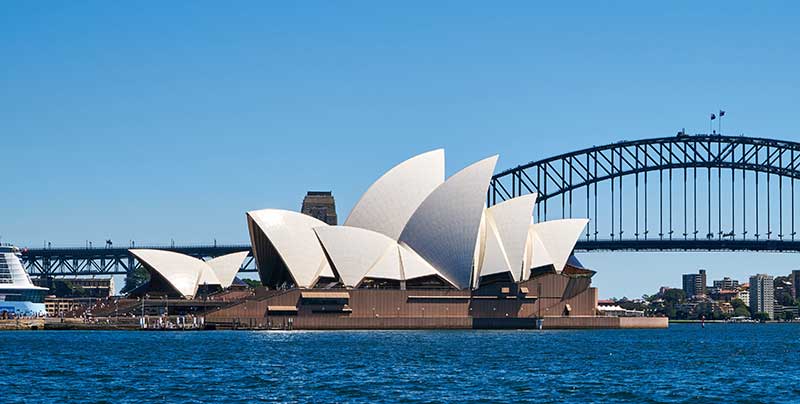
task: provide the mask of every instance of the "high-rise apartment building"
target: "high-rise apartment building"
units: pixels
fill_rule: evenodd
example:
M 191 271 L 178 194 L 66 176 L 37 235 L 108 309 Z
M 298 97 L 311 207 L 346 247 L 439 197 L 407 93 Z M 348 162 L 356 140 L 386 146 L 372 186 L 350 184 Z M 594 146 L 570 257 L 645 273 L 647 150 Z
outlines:
M 683 290 L 685 293 L 687 298 L 691 298 L 696 296 L 707 295 L 706 284 L 707 278 L 705 269 L 700 269 L 697 274 L 683 274 Z
M 767 313 L 771 319 L 774 319 L 774 280 L 773 276 L 764 274 L 758 274 L 750 277 L 749 287 L 750 309 L 753 314 L 761 312 Z
M 796 299 L 800 299 L 800 270 L 793 270 L 790 276 L 790 281 L 791 279 L 792 285 L 793 297 Z
M 739 284 L 738 280 L 732 279 L 729 277 L 725 277 L 721 280 L 713 280 L 713 288 L 716 290 L 734 290 L 738 288 Z

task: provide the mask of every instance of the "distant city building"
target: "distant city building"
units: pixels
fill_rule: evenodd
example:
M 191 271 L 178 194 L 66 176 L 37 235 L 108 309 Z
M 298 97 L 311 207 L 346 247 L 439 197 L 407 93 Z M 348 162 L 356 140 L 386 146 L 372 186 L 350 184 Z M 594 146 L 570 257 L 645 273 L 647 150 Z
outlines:
M 720 311 L 724 314 L 726 314 L 730 315 L 734 313 L 734 309 L 730 302 L 716 302 L 718 306 Z
M 727 289 L 715 289 L 712 296 L 715 301 L 722 302 L 726 302 L 730 303 L 733 299 L 737 299 L 739 295 L 739 291 L 735 290 Z
M 683 274 L 683 290 L 685 293 L 687 298 L 692 298 L 698 296 L 705 296 L 707 293 L 707 283 L 706 270 L 701 268 L 697 274 Z
M 37 286 L 48 288 L 54 294 L 59 298 L 105 298 L 113 295 L 115 290 L 114 281 L 112 277 L 104 278 L 85 278 L 55 279 L 51 277 L 46 277 L 42 278 L 33 278 L 33 283 Z
M 761 312 L 767 313 L 771 319 L 774 319 L 774 280 L 773 276 L 764 274 L 758 274 L 750 277 L 750 291 L 749 295 L 750 301 L 750 309 L 753 314 Z
M 304 198 L 301 209 L 301 213 L 311 216 L 330 225 L 338 225 L 334 196 L 333 198 L 331 191 L 309 191 Z
M 790 276 L 790 279 L 793 285 L 792 292 L 793 290 L 793 297 L 796 299 L 800 299 L 800 270 L 793 270 Z
M 47 296 L 44 301 L 48 316 L 55 317 L 60 317 L 69 314 L 83 311 L 85 308 L 90 306 L 98 300 L 95 298 L 61 298 L 53 296 Z
M 739 288 L 739 291 L 736 298 L 743 301 L 745 303 L 744 304 L 749 306 L 750 302 L 749 284 L 745 283 L 746 284 L 741 284 Z
M 776 304 L 774 308 L 775 318 L 778 319 L 790 319 L 797 318 L 800 313 L 797 306 L 785 306 Z
M 716 290 L 733 290 L 737 289 L 739 285 L 739 281 L 732 279 L 729 277 L 725 277 L 721 280 L 713 280 L 713 288 Z

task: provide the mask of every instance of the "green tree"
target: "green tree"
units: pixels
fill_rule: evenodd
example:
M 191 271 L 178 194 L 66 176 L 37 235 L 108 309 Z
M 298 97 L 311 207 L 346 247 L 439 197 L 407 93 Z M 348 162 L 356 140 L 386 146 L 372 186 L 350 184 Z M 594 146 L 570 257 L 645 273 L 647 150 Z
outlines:
M 246 283 L 249 287 L 254 289 L 262 286 L 261 282 L 259 280 L 249 279 L 241 279 L 242 281 Z
M 631 300 L 624 299 L 624 300 L 617 301 L 617 304 L 622 308 L 628 310 L 632 310 L 645 311 L 646 307 L 643 303 L 631 301 Z
M 784 306 L 794 306 L 796 302 L 792 294 L 791 287 L 791 279 L 787 276 L 779 276 L 774 279 L 774 298 L 777 303 Z
M 745 304 L 741 299 L 734 299 L 730 302 L 734 310 L 734 316 L 741 317 L 750 317 L 750 312 L 748 308 Z
M 664 294 L 663 299 L 668 303 L 677 304 L 685 302 L 686 298 L 685 292 L 681 289 L 668 289 Z
M 745 306 L 741 306 L 734 309 L 734 316 L 741 317 L 746 317 L 750 316 L 750 312 L 748 308 Z
M 770 320 L 770 317 L 768 313 L 764 312 L 758 312 L 753 315 L 753 319 L 758 321 L 760 322 L 764 322 Z
M 697 305 L 694 313 L 691 317 L 694 319 L 718 320 L 727 318 L 727 316 L 721 312 L 718 308 L 716 310 L 712 303 L 705 302 Z
M 124 286 L 119 293 L 126 294 L 149 281 L 149 274 L 144 267 L 139 266 L 131 272 L 127 273 Z
M 662 293 L 651 295 L 644 295 L 643 299 L 647 301 L 650 305 L 640 305 L 630 302 L 629 306 L 638 310 L 644 309 L 648 315 L 662 315 L 674 319 L 687 319 L 690 313 L 677 309 L 680 304 L 685 302 L 686 298 L 684 291 L 680 289 L 669 289 Z M 622 308 L 625 302 L 618 302 Z
M 54 280 L 51 288 L 51 292 L 58 297 L 83 297 L 87 295 L 86 290 L 82 287 L 74 284 L 68 280 Z
M 735 308 L 746 306 L 746 304 L 740 299 L 736 298 L 731 300 L 731 304 L 734 309 L 737 309 Z

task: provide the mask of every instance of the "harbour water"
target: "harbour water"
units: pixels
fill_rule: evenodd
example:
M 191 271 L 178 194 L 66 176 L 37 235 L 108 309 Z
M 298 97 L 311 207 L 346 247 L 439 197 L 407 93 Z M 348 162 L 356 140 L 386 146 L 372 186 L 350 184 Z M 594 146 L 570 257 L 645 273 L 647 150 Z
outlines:
M 678 324 L 664 330 L 522 331 L 227 332 L 172 332 L 22 331 L 0 332 L 3 349 L 0 371 L 0 403 L 44 403 L 63 402 L 122 403 L 158 402 L 175 403 L 217 402 L 234 403 L 267 402 L 417 402 L 421 403 L 546 402 L 796 402 L 800 400 L 800 324 L 706 324 Z

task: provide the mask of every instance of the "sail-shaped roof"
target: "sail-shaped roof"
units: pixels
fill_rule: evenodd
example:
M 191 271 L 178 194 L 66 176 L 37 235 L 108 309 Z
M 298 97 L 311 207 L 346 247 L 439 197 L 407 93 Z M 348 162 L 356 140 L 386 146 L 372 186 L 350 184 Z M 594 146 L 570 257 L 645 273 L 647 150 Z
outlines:
M 217 257 L 207 261 L 206 264 L 212 269 L 219 281 L 222 287 L 226 288 L 230 287 L 240 268 L 242 263 L 249 253 L 249 251 L 242 251 Z
M 399 245 L 394 243 L 388 247 L 381 257 L 369 270 L 366 274 L 364 278 L 376 278 L 381 279 L 396 280 L 400 281 L 405 279 L 402 269 L 400 258 Z
M 323 226 L 314 229 L 343 284 L 349 287 L 356 287 L 365 276 L 386 253 L 389 248 L 397 245 L 394 240 L 380 233 L 361 228 L 345 226 Z
M 381 233 L 395 240 L 399 238 L 409 219 L 425 198 L 438 186 L 444 181 L 444 149 L 437 149 L 413 157 L 395 166 L 373 183 L 354 206 L 345 222 L 346 226 L 358 227 Z
M 547 262 L 541 258 L 546 255 L 539 252 L 539 257 L 537 260 L 537 250 L 545 249 L 547 258 L 551 261 L 557 272 L 562 271 L 580 236 L 589 219 L 562 219 L 542 222 L 531 225 L 531 231 L 535 237 L 533 240 L 534 244 L 533 261 L 532 269 L 539 266 L 544 262 Z M 537 244 L 537 239 L 540 244 Z
M 487 223 L 484 250 L 482 260 L 480 264 L 480 276 L 484 276 L 507 272 L 511 272 L 511 266 L 506 251 L 495 223 L 491 216 L 487 216 Z
M 219 285 L 219 281 L 205 262 L 199 259 L 183 254 L 170 251 L 146 249 L 130 249 L 130 253 L 136 257 L 148 270 L 155 271 L 169 283 L 179 294 L 186 298 L 192 298 L 196 295 L 199 285 L 203 283 L 210 285 Z
M 476 241 L 484 208 L 485 196 L 498 156 L 492 156 L 466 167 L 449 178 L 435 189 L 422 203 L 412 215 L 400 236 L 400 240 L 409 246 L 459 288 L 468 288 L 471 282 Z
M 487 233 L 487 239 L 486 250 L 481 275 L 505 272 L 498 263 L 492 263 L 488 260 L 498 254 L 489 249 L 490 245 L 499 245 L 502 249 L 503 255 L 507 263 L 507 270 L 511 271 L 514 280 L 519 281 L 522 277 L 525 265 L 525 257 L 526 243 L 529 238 L 528 234 L 534 206 L 536 202 L 537 194 L 535 193 L 507 200 L 487 209 L 487 215 L 491 231 Z M 498 238 L 496 242 L 488 239 L 491 234 Z
M 441 278 L 452 285 L 454 283 L 448 279 L 410 247 L 400 242 L 399 250 L 402 267 L 402 280 L 410 280 L 434 275 Z
M 528 248 L 528 256 L 526 257 L 527 261 L 523 275 L 523 279 L 528 279 L 530 276 L 530 269 L 532 269 L 550 265 L 554 265 L 554 262 L 535 230 L 533 225 L 530 225 Z
M 312 287 L 320 275 L 332 274 L 317 236 L 313 229 L 327 224 L 313 217 L 298 212 L 276 209 L 265 209 L 246 213 L 248 217 L 252 222 L 267 238 L 274 250 L 285 265 L 296 285 L 303 288 Z M 260 240 L 256 240 L 251 232 L 252 243 L 257 260 L 267 261 L 267 257 L 260 257 L 257 252 Z M 264 251 L 272 252 L 272 248 Z

